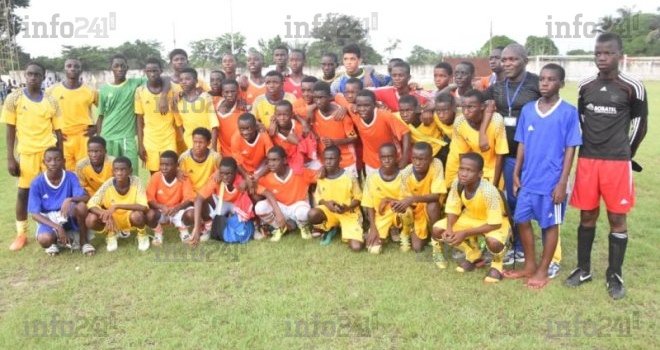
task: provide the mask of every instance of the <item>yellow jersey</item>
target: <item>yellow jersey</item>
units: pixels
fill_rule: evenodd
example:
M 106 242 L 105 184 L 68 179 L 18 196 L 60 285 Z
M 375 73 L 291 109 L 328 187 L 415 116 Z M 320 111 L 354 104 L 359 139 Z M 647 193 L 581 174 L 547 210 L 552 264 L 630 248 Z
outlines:
M 136 176 L 130 176 L 130 186 L 128 192 L 122 195 L 117 191 L 114 177 L 107 180 L 91 198 L 88 203 L 88 208 L 97 208 L 105 210 L 114 205 L 129 205 L 138 204 L 146 207 L 148 204 L 145 189 L 142 185 L 140 178 Z M 123 214 L 120 212 L 127 212 L 124 210 L 117 210 L 116 214 Z
M 184 133 L 183 138 L 188 148 L 192 148 L 192 133 L 196 128 L 201 127 L 208 129 L 210 131 L 214 128 L 218 128 L 219 125 L 212 98 L 208 93 L 202 93 L 193 101 L 188 101 L 185 97 L 181 97 L 177 103 L 178 111 L 178 116 L 184 129 Z
M 364 187 L 362 199 L 362 206 L 368 208 L 373 208 L 378 212 L 382 200 L 388 198 L 396 200 L 400 200 L 402 197 L 401 189 L 402 179 L 401 171 L 399 171 L 395 178 L 389 181 L 384 180 L 380 174 L 380 170 L 368 176 Z
M 145 149 L 154 150 L 166 150 L 175 141 L 176 135 L 176 127 L 181 126 L 182 122 L 178 114 L 171 112 L 161 115 L 159 108 L 162 93 L 156 94 L 152 93 L 145 83 L 136 89 L 135 94 L 135 115 L 143 115 L 144 124 L 143 137 L 143 142 Z M 171 100 L 174 93 L 170 90 L 167 96 L 167 100 Z
M 418 196 L 432 194 L 445 194 L 447 191 L 444 179 L 444 171 L 442 163 L 439 159 L 433 158 L 426 175 L 424 178 L 418 179 L 412 164 L 409 164 L 402 172 L 402 184 L 401 191 L 404 196 Z
M 473 152 L 480 154 L 484 160 L 484 172 L 483 177 L 492 180 L 494 176 L 497 155 L 506 155 L 509 151 L 503 118 L 496 112 L 487 128 L 486 133 L 490 147 L 489 151 L 481 152 L 479 145 L 479 131 L 470 126 L 466 118 L 462 116 L 456 119 L 454 125 L 454 135 L 452 139 L 452 147 L 455 147 L 458 154 Z
M 179 167 L 190 179 L 193 185 L 194 192 L 198 192 L 203 187 L 207 181 L 219 167 L 219 165 L 221 158 L 219 154 L 209 149 L 206 157 L 202 160 L 195 160 L 192 155 L 192 150 L 185 151 L 179 158 Z
M 112 171 L 112 163 L 114 158 L 110 156 L 106 156 L 102 168 L 98 173 L 93 167 L 89 158 L 85 158 L 78 162 L 76 166 L 76 175 L 78 176 L 81 185 L 90 196 L 93 196 L 104 183 L 113 176 Z
M 267 130 L 270 125 L 271 119 L 275 113 L 276 105 L 268 99 L 267 94 L 264 94 L 257 97 L 254 101 L 252 108 L 254 114 L 258 122 L 261 122 Z M 287 100 L 293 105 L 297 99 L 292 93 L 285 92 L 282 100 Z
M 461 216 L 465 215 L 468 218 L 484 224 L 494 225 L 498 225 L 502 224 L 503 218 L 503 209 L 500 195 L 497 188 L 487 181 L 483 179 L 481 179 L 478 187 L 471 199 L 466 198 L 465 188 L 459 195 L 458 188 L 458 178 L 452 184 L 447 200 L 445 210 L 446 214 L 453 214 Z
M 330 201 L 334 201 L 339 204 L 350 205 L 353 200 L 362 200 L 362 192 L 356 177 L 344 169 L 343 173 L 336 178 L 328 178 L 318 179 L 315 194 L 315 198 L 318 203 L 321 200 Z
M 25 93 L 25 89 L 20 89 L 11 93 L 6 99 L 0 119 L 1 122 L 16 126 L 16 135 L 17 143 L 16 152 L 20 154 L 31 154 L 43 152 L 48 148 L 56 145 L 57 140 L 53 131 L 62 129 L 62 119 L 57 100 L 44 92 L 41 99 L 37 101 L 31 100 Z
M 92 115 L 92 105 L 98 105 L 98 91 L 87 85 L 83 84 L 79 87 L 74 89 L 70 89 L 60 82 L 48 88 L 45 93 L 52 95 L 57 100 L 63 119 L 62 132 L 66 135 L 73 135 L 82 133 L 90 126 L 95 124 Z

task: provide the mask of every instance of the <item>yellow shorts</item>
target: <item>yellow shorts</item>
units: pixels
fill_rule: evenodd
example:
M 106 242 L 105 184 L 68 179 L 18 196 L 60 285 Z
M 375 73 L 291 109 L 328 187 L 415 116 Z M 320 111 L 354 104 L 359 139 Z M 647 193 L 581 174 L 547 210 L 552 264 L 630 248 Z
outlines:
M 113 213 L 113 218 L 115 222 L 117 231 L 129 231 L 137 229 L 131 225 L 130 219 L 130 215 L 133 211 L 125 210 L 118 210 Z M 107 234 L 109 233 L 105 230 L 104 230 L 100 233 Z
M 20 171 L 17 187 L 24 189 L 29 189 L 32 181 L 41 173 L 47 169 L 43 163 L 44 152 L 36 152 L 38 153 L 22 154 L 18 154 L 18 160 Z
M 146 167 L 148 171 L 153 172 L 159 171 L 160 167 L 160 155 L 164 152 L 168 150 L 173 150 L 171 151 L 177 152 L 177 146 L 175 141 L 169 144 L 164 147 L 157 150 L 153 149 L 154 150 L 146 149 L 147 157 L 146 163 Z
M 375 219 L 375 224 L 381 239 L 386 239 L 388 236 L 390 227 L 396 227 L 400 229 L 410 228 L 413 223 L 412 220 L 412 211 L 409 210 L 402 214 L 396 213 L 388 208 L 382 216 L 376 210 Z
M 492 238 L 502 244 L 506 244 L 510 231 L 510 226 L 509 222 L 507 218 L 503 217 L 501 227 L 495 230 L 483 234 L 484 237 L 488 238 Z M 476 220 L 469 218 L 465 216 L 460 216 L 456 222 L 453 227 L 454 232 L 455 231 L 471 229 L 477 227 L 482 226 L 486 223 L 480 220 Z M 435 228 L 440 228 L 446 230 L 447 226 L 447 220 L 446 218 L 437 222 L 432 226 Z
M 428 236 L 428 222 L 429 222 L 427 213 L 426 208 L 426 203 L 417 203 L 414 209 L 412 210 L 413 228 L 415 235 L 420 239 L 426 239 Z
M 363 242 L 362 215 L 358 207 L 350 212 L 338 214 L 331 211 L 324 205 L 318 205 L 316 208 L 322 211 L 325 215 L 327 219 L 324 223 L 316 226 L 316 227 L 325 231 L 328 231 L 333 228 L 338 226 L 341 228 L 342 238 L 343 241 L 352 240 Z
M 79 133 L 69 135 L 69 134 L 66 135 L 66 139 L 63 143 L 63 150 L 65 161 L 65 166 L 66 170 L 75 172 L 76 168 L 76 164 L 81 160 L 87 157 L 87 142 L 89 138 L 84 136 L 84 131 Z

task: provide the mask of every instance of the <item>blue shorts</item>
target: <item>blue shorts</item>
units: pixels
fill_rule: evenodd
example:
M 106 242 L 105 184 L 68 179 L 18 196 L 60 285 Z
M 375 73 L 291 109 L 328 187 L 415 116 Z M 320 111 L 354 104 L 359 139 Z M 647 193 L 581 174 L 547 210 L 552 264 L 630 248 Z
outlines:
M 66 221 L 62 226 L 66 232 L 74 231 L 78 231 L 79 227 L 75 219 L 70 215 L 69 215 Z M 41 234 L 47 233 L 56 234 L 56 231 L 52 227 L 38 223 L 37 222 L 37 226 L 36 235 L 37 237 Z M 58 212 L 51 212 L 47 213 L 40 213 L 49 218 L 52 222 L 57 222 L 57 217 L 59 217 Z
M 566 200 L 560 204 L 555 204 L 551 195 L 544 195 L 532 193 L 521 188 L 518 195 L 516 207 L 514 215 L 514 219 L 515 223 L 521 223 L 536 220 L 541 228 L 545 229 L 552 226 L 562 224 L 564 219 L 566 207 Z

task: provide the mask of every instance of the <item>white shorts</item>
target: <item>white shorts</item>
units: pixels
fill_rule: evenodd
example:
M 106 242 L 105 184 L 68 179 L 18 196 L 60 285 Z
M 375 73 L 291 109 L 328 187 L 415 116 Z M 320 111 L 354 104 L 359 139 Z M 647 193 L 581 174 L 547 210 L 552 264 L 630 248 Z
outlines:
M 234 204 L 230 202 L 222 202 L 222 206 L 218 207 L 219 200 L 218 196 L 215 194 L 213 194 L 213 200 L 215 204 L 215 208 L 213 208 L 210 204 L 209 207 L 209 215 L 212 219 L 217 215 L 224 215 L 228 214 L 232 212 L 234 207 Z
M 176 227 L 182 227 L 186 226 L 183 222 L 182 218 L 186 211 L 195 209 L 194 208 L 190 206 L 188 207 L 183 209 L 174 214 L 175 215 L 169 216 L 163 215 L 162 212 L 159 222 L 161 224 L 171 224 Z
M 278 202 L 278 205 L 284 216 L 288 220 L 293 220 L 297 223 L 302 224 L 306 224 L 308 220 L 307 215 L 311 208 L 308 202 L 304 201 L 300 201 L 288 206 Z M 258 202 L 255 206 L 255 213 L 257 216 L 264 217 L 269 215 L 273 213 L 273 208 L 267 200 L 263 200 Z

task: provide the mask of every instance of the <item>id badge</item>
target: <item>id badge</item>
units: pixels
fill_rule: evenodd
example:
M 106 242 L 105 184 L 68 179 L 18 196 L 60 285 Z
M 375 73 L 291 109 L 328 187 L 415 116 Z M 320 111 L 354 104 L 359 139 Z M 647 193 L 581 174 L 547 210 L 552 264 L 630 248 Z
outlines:
M 505 126 L 510 127 L 516 127 L 517 123 L 517 118 L 512 116 L 507 116 L 505 117 L 504 118 L 504 122 Z

